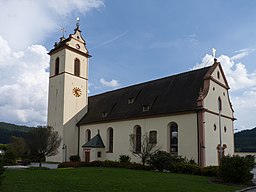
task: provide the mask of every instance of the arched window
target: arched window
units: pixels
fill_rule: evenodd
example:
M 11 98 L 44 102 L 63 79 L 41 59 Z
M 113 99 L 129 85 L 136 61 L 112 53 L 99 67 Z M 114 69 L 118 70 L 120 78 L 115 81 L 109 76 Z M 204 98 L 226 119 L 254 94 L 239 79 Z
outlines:
M 218 99 L 218 110 L 221 111 L 222 109 L 222 102 L 220 96 Z
M 85 142 L 88 142 L 91 138 L 91 132 L 88 128 L 85 133 Z
M 135 151 L 137 152 L 141 152 L 141 127 L 140 126 L 136 126 L 135 129 L 135 143 L 136 141 L 135 146 Z
M 152 144 L 157 144 L 157 131 L 150 131 L 149 134 L 149 143 Z
M 113 128 L 109 127 L 111 128 L 108 128 L 107 133 L 108 139 L 107 137 L 108 145 L 108 151 L 109 153 L 113 153 Z
M 55 70 L 54 74 L 57 75 L 59 74 L 59 57 L 57 57 L 55 61 Z
M 170 141 L 170 153 L 176 155 L 178 155 L 178 127 L 177 123 L 173 122 L 170 125 L 170 130 L 169 134 L 170 133 L 169 137 Z
M 76 76 L 80 76 L 80 60 L 76 58 L 74 62 L 74 75 Z

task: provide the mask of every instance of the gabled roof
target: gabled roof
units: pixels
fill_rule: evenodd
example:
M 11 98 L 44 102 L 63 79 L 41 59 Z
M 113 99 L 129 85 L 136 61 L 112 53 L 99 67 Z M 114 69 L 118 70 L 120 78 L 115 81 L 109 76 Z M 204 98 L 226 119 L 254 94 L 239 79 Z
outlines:
M 79 28 L 77 28 L 74 30 L 74 34 L 70 34 L 68 38 L 62 37 L 61 37 L 59 42 L 55 42 L 54 48 L 51 50 L 50 51 L 48 54 L 51 55 L 65 48 L 69 49 L 73 51 L 83 55 L 87 57 L 92 57 L 89 54 L 88 50 L 87 50 L 85 41 L 82 36 Z M 82 49 L 78 49 L 71 46 L 69 46 L 73 43 L 69 43 L 73 40 L 74 40 L 79 44 L 83 44 L 83 45 L 85 49 L 84 52 Z
M 82 147 L 97 148 L 105 148 L 105 146 L 99 133 L 98 134 L 82 146 Z
M 123 88 L 97 95 L 89 97 L 88 102 L 88 113 L 83 117 L 79 123 L 79 125 L 113 121 L 156 116 L 161 116 L 174 113 L 193 111 L 197 109 L 197 101 L 200 89 L 203 89 L 204 81 L 204 77 L 211 67 L 207 67 L 200 69 L 191 71 L 143 83 Z M 133 98 L 133 104 L 128 101 L 130 99 Z
M 221 65 L 219 61 L 218 63 L 216 57 L 214 60 L 214 63 L 210 69 L 205 76 L 205 79 L 212 79 L 212 74 L 214 70 L 216 70 L 217 67 L 219 67 L 221 74 L 225 83 L 224 86 L 225 88 L 230 89 L 229 85 L 223 70 L 223 69 Z

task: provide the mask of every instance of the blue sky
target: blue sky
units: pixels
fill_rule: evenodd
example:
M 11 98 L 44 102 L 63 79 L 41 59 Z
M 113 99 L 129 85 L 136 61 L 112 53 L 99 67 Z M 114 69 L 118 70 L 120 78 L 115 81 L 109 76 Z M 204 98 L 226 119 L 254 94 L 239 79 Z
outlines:
M 62 34 L 60 28 L 65 27 L 67 36 L 74 31 L 77 16 L 79 17 L 81 29 L 91 56 L 89 70 L 89 90 L 91 95 L 150 80 L 190 70 L 197 67 L 204 66 L 209 59 L 208 66 L 212 61 L 211 55 L 213 47 L 217 49 L 216 56 L 221 62 L 226 73 L 231 87 L 230 94 L 236 117 L 235 128 L 239 130 L 256 127 L 255 113 L 256 109 L 256 68 L 255 64 L 256 56 L 255 52 L 256 42 L 256 1 L 248 0 L 217 0 L 213 1 L 205 0 L 188 0 L 184 1 L 178 0 L 132 0 L 128 1 L 122 0 L 49 0 L 32 2 L 28 0 L 12 0 L 6 1 L 0 0 L 0 6 L 5 8 L 0 14 L 0 46 L 1 50 L 0 57 L 0 121 L 29 125 L 46 124 L 48 84 L 48 73 L 44 70 L 49 67 L 49 57 L 46 53 L 53 48 L 54 42 L 58 41 Z

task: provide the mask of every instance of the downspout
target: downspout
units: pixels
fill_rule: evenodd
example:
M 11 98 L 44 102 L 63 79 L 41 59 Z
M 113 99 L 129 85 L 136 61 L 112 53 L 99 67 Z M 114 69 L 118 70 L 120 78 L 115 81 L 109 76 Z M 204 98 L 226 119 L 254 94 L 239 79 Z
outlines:
M 204 128 L 205 130 L 204 123 L 205 123 L 204 116 L 204 108 L 203 99 L 204 99 L 203 95 L 203 91 L 201 90 L 200 89 L 199 96 L 197 102 L 197 119 L 198 137 L 198 155 L 199 159 L 198 161 L 200 166 L 203 167 L 205 166 L 205 135 Z
M 80 147 L 80 127 L 78 124 L 78 142 L 77 151 L 77 155 L 80 156 L 80 149 L 79 151 Z
M 200 160 L 201 162 L 200 155 L 201 151 L 200 153 L 200 148 L 199 133 L 199 119 L 198 110 L 196 111 L 197 115 L 197 142 L 198 148 L 197 146 L 198 150 L 198 165 L 202 164 L 201 163 Z

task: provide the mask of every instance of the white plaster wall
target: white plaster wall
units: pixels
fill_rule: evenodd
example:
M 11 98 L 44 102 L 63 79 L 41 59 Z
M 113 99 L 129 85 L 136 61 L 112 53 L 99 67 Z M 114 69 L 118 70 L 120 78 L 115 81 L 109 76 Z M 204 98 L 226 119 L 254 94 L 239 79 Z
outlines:
M 88 88 L 88 58 L 83 55 L 75 51 L 71 51 L 68 49 L 63 49 L 51 55 L 50 64 L 50 75 L 49 88 L 48 111 L 48 125 L 53 127 L 58 132 L 62 139 L 61 145 L 59 149 L 59 153 L 55 156 L 47 158 L 47 161 L 51 161 L 60 162 L 64 160 L 64 151 L 62 148 L 64 143 L 67 147 L 66 158 L 67 161 L 71 155 L 76 155 L 78 152 L 78 128 L 76 125 L 80 119 L 84 116 L 87 111 L 88 96 L 87 92 Z M 74 61 L 77 57 L 80 61 L 80 77 L 74 76 Z M 54 76 L 55 71 L 55 61 L 58 56 L 60 60 L 60 68 L 59 75 Z M 82 91 L 82 95 L 79 97 L 75 97 L 73 94 L 73 87 L 79 87 Z M 75 40 L 72 38 L 73 45 Z M 81 47 L 84 46 L 82 43 Z
M 47 161 L 58 162 L 64 161 L 63 160 L 63 152 L 62 148 L 63 144 L 63 123 L 64 117 L 63 119 L 64 104 L 63 106 L 64 100 L 64 96 L 63 98 L 64 92 L 64 88 L 63 90 L 64 84 L 64 75 L 60 75 L 49 79 L 49 86 L 48 105 L 48 112 L 47 125 L 52 126 L 56 132 L 57 130 L 59 134 L 62 139 L 61 143 L 61 147 L 59 149 L 59 153 L 55 156 L 54 156 L 47 158 Z
M 234 136 L 233 119 L 232 121 L 233 116 L 233 112 L 230 103 L 228 90 L 214 81 L 210 80 L 210 84 L 208 92 L 204 100 L 204 106 L 208 111 L 205 112 L 205 121 L 204 125 L 205 131 L 206 165 L 218 165 L 218 156 L 216 147 L 220 144 L 219 118 L 218 99 L 220 97 L 222 102 L 221 119 L 221 128 L 222 144 L 227 144 L 227 149 L 225 149 L 225 155 L 234 155 Z M 212 73 L 212 77 L 217 81 L 224 85 L 225 85 L 224 77 L 222 75 L 219 65 Z M 217 74 L 219 70 L 220 77 L 218 79 Z M 224 132 L 224 127 L 227 127 L 227 132 Z M 216 131 L 214 131 L 214 123 L 216 126 Z
M 72 51 L 67 49 L 65 49 L 65 63 L 67 63 L 67 65 L 65 65 L 65 71 L 69 73 L 74 74 L 74 62 L 77 57 L 80 61 L 80 77 L 82 77 L 88 79 L 88 58 L 87 58 L 83 55 L 82 55 L 77 52 Z
M 218 155 L 217 146 L 220 144 L 219 117 L 215 115 L 210 113 L 206 113 L 205 116 L 205 136 L 206 166 L 211 165 L 218 165 Z M 221 117 L 221 130 L 222 144 L 226 144 L 228 146 L 225 150 L 225 155 L 233 155 L 234 153 L 234 138 L 233 133 L 232 120 L 225 118 Z M 227 131 L 225 132 L 223 127 L 227 127 Z M 216 126 L 216 130 L 214 130 L 214 123 Z
M 63 73 L 65 69 L 65 57 L 66 53 L 64 49 L 62 50 L 59 51 L 59 52 L 52 55 L 51 54 L 50 63 L 50 77 L 54 76 L 55 74 L 55 62 L 57 57 L 59 57 L 59 73 Z
M 223 74 L 222 74 L 219 66 L 218 65 L 214 71 L 213 71 L 211 75 L 214 79 L 218 80 L 221 84 L 225 85 L 226 82 L 225 82 Z M 218 76 L 218 71 L 219 73 L 219 79 Z
M 229 94 L 227 89 L 221 86 L 215 82 L 211 80 L 210 83 L 209 91 L 208 91 L 207 95 L 204 100 L 204 106 L 205 108 L 210 110 L 213 112 L 218 113 L 218 99 L 220 96 L 222 103 L 222 112 L 221 110 L 222 115 L 225 115 L 231 118 L 233 117 L 233 112 L 230 105 Z M 218 79 L 216 73 L 221 70 L 217 67 L 215 71 L 213 73 L 213 78 L 222 83 L 225 83 L 221 81 L 224 81 L 222 76 L 220 72 L 220 79 Z
M 133 156 L 129 149 L 130 148 L 129 139 L 129 135 L 133 134 L 133 130 L 136 125 L 141 126 L 142 131 L 142 135 L 146 132 L 157 130 L 157 136 L 158 146 L 162 146 L 162 150 L 168 151 L 168 124 L 171 122 L 176 122 L 178 125 L 178 145 L 179 155 L 185 156 L 189 159 L 193 158 L 197 163 L 198 159 L 197 128 L 197 115 L 194 113 L 190 114 L 186 114 L 182 115 L 161 117 L 135 120 L 104 123 L 88 125 L 81 126 L 80 143 L 81 147 L 85 142 L 85 133 L 87 129 L 91 129 L 91 137 L 94 137 L 100 129 L 100 134 L 106 147 L 107 145 L 107 129 L 112 126 L 113 130 L 113 153 L 106 153 L 106 159 L 111 160 L 118 160 L 120 155 L 126 154 L 130 156 L 132 161 L 139 162 L 139 159 Z M 80 146 L 80 154 L 83 154 L 83 150 Z
M 69 46 L 74 48 L 77 49 L 76 45 L 78 44 L 80 46 L 79 50 L 85 53 L 88 53 L 88 51 L 86 47 L 84 46 L 85 42 L 81 35 L 82 34 L 78 31 L 76 31 L 76 33 L 70 36 L 72 37 L 70 43 L 69 41 Z

